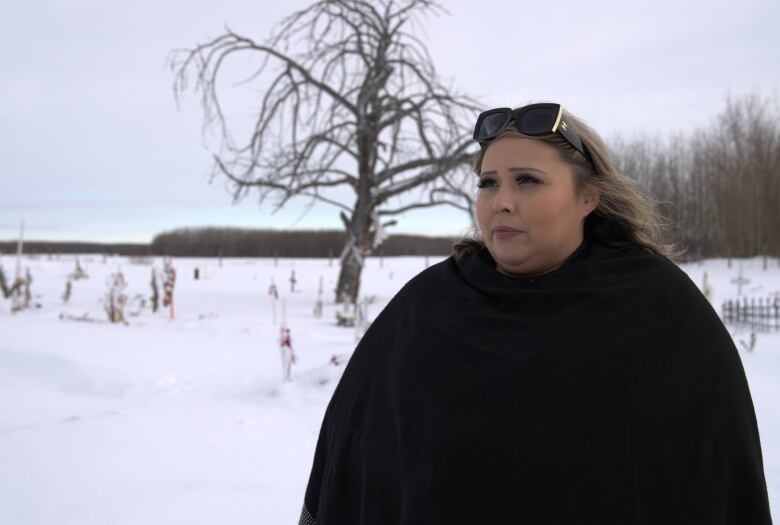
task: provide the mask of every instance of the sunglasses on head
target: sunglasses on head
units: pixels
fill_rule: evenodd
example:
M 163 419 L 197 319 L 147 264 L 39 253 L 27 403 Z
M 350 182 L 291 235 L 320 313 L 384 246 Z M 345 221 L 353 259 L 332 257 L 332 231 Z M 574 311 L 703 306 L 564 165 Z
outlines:
M 576 149 L 592 164 L 592 160 L 581 140 L 571 127 L 563 119 L 563 109 L 560 104 L 552 103 L 537 103 L 515 109 L 505 108 L 491 109 L 480 114 L 477 120 L 473 135 L 474 140 L 485 148 L 486 143 L 498 136 L 513 119 L 518 132 L 530 136 L 541 136 L 559 133 L 570 144 Z

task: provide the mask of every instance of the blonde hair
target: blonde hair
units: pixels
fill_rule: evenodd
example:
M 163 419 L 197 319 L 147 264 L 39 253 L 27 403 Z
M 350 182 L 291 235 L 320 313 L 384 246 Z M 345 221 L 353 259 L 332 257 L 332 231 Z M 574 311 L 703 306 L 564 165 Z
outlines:
M 671 225 L 657 212 L 657 202 L 639 189 L 635 182 L 618 171 L 603 140 L 592 128 L 564 109 L 563 117 L 581 139 L 592 160 L 592 164 L 559 134 L 538 137 L 523 135 L 511 124 L 497 137 L 514 136 L 539 140 L 556 148 L 562 160 L 573 167 L 576 196 L 589 189 L 598 193 L 599 198 L 597 208 L 584 219 L 584 236 L 590 240 L 596 240 L 612 246 L 637 245 L 652 253 L 666 257 L 677 262 L 685 252 L 671 243 L 666 244 L 662 241 Z M 461 266 L 477 251 L 486 246 L 475 226 L 465 237 L 453 245 L 452 254 L 457 264 Z M 489 143 L 474 154 L 473 169 L 476 175 L 480 174 L 482 161 Z

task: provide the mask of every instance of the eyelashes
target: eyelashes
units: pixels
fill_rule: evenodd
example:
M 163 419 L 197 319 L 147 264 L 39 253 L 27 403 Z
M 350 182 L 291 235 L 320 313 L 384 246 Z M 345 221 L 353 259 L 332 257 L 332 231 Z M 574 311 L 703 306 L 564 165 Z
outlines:
M 530 175 L 521 174 L 516 177 L 516 182 L 519 184 L 535 184 L 539 183 L 539 179 Z M 495 180 L 487 177 L 478 179 L 476 186 L 480 189 L 488 187 L 495 185 Z

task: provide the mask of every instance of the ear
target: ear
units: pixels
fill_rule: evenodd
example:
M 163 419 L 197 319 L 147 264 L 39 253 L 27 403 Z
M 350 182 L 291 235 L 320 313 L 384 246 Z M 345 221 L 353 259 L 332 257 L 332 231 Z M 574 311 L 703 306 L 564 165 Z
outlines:
M 585 217 L 598 207 L 599 200 L 599 194 L 596 188 L 591 186 L 587 186 L 583 191 L 583 217 Z

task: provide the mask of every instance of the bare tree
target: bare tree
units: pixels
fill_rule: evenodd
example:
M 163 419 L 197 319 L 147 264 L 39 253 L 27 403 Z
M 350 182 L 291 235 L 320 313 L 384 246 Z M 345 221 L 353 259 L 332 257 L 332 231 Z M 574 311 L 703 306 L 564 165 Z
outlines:
M 200 93 L 206 126 L 216 125 L 221 138 L 219 153 L 214 155 L 213 176 L 225 176 L 237 201 L 256 189 L 260 202 L 275 197 L 274 213 L 296 196 L 310 199 L 307 211 L 318 200 L 337 207 L 347 232 L 335 300 L 357 298 L 364 257 L 372 252 L 385 236 L 382 229 L 396 223 L 391 217 L 414 209 L 446 204 L 469 210 L 454 178 L 468 168 L 471 143 L 465 122 L 470 122 L 479 104 L 440 82 L 424 43 L 417 35 L 423 14 L 444 12 L 442 7 L 430 0 L 322 0 L 283 19 L 266 42 L 260 43 L 226 29 L 225 34 L 195 48 L 175 51 L 169 63 L 175 74 L 174 91 L 178 101 L 190 84 L 190 76 L 194 73 L 194 90 Z M 260 88 L 256 118 L 246 142 L 240 145 L 233 138 L 223 108 L 224 97 L 217 88 L 226 75 L 226 61 L 236 55 L 258 58 L 246 82 Z M 329 194 L 336 187 L 350 188 L 355 200 L 347 204 Z M 398 201 L 414 189 L 422 190 L 426 198 L 405 203 Z

